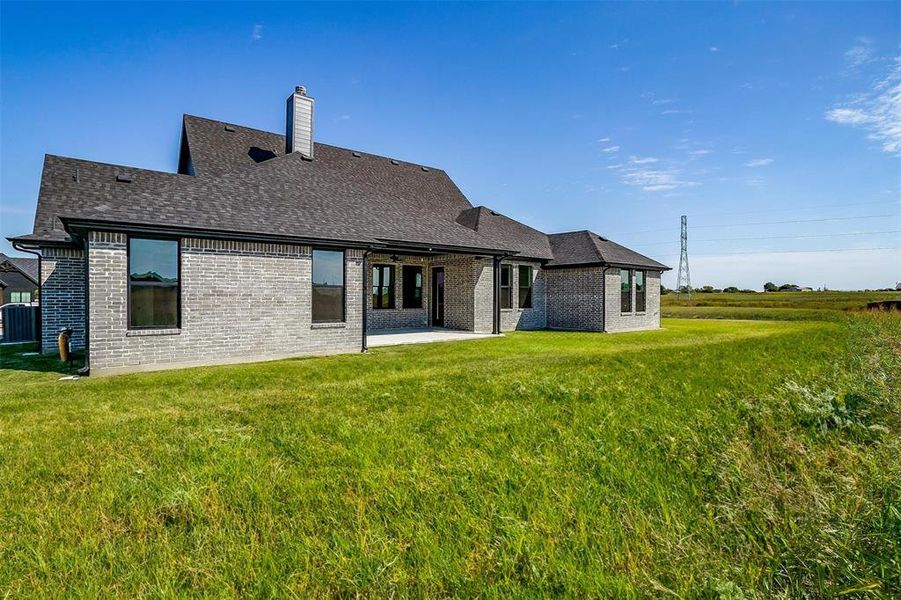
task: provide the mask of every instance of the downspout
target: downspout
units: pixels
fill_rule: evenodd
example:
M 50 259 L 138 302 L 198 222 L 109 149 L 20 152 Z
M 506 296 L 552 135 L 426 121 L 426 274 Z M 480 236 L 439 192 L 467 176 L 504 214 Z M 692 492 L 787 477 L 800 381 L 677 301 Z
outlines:
M 607 333 L 606 308 L 606 273 L 610 266 L 605 266 L 602 271 L 602 332 Z
M 362 277 L 361 281 L 362 287 L 362 306 L 361 304 L 362 313 L 361 353 L 365 353 L 368 349 L 367 336 L 367 316 L 368 312 L 367 307 L 367 302 L 369 298 L 366 282 L 367 269 L 366 264 L 366 257 L 372 252 L 372 248 L 368 248 L 363 253 L 361 270 L 362 268 Z
M 38 261 L 38 279 L 37 284 L 38 288 L 38 308 L 37 335 L 38 351 L 42 353 L 42 338 L 43 334 L 42 323 L 43 319 L 42 277 L 42 256 L 38 251 L 26 249 L 22 247 L 16 242 L 12 242 L 12 248 L 18 251 L 35 255 Z
M 89 280 L 90 276 L 89 261 L 89 241 L 88 236 L 83 240 L 84 247 L 83 251 L 84 257 L 84 318 L 84 332 L 83 336 L 84 342 L 84 365 L 78 372 L 79 375 L 86 376 L 90 374 L 89 358 L 90 357 L 89 344 L 89 323 L 90 319 L 89 314 L 90 309 L 89 296 Z

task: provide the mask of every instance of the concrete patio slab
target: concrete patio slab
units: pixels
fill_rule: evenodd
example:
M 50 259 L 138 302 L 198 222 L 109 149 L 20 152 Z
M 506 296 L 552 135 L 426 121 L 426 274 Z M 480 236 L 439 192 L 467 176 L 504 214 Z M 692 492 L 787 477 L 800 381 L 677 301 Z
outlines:
M 395 329 L 381 330 L 369 333 L 367 337 L 367 343 L 369 347 L 374 347 L 409 344 L 439 342 L 460 341 L 492 337 L 496 337 L 492 334 L 436 328 L 422 329 L 412 328 L 408 329 Z

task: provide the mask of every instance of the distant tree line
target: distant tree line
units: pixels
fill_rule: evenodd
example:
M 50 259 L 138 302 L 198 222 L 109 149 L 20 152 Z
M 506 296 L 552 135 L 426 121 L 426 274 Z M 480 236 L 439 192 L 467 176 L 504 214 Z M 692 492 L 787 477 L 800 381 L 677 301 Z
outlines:
M 684 286 L 678 290 L 670 289 L 661 284 L 661 294 L 665 295 L 671 293 L 687 293 L 691 292 L 700 293 L 758 293 L 755 289 L 739 288 L 735 286 L 730 286 L 720 289 L 709 285 L 705 285 L 700 287 L 693 287 L 689 290 Z M 811 288 L 804 288 L 795 284 L 790 283 L 786 283 L 779 286 L 772 282 L 766 282 L 763 287 L 765 292 L 787 292 L 806 291 Z M 828 291 L 824 286 L 820 291 Z

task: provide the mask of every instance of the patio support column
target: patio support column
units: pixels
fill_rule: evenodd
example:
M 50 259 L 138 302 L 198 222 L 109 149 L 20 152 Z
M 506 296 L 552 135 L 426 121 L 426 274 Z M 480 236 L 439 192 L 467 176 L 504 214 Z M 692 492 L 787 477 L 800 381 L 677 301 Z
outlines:
M 361 280 L 362 284 L 362 322 L 361 345 L 361 353 L 365 353 L 368 349 L 367 331 L 368 309 L 369 296 L 366 283 L 367 269 L 367 258 L 372 249 L 368 249 L 363 252 L 362 263 L 362 276 Z

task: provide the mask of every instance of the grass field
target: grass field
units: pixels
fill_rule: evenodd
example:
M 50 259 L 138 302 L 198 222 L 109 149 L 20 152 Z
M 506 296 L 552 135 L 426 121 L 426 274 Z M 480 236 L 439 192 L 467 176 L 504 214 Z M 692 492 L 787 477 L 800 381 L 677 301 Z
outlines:
M 163 596 L 506 595 L 774 597 L 901 594 L 901 350 L 901 319 L 887 315 L 860 315 L 831 322 L 666 320 L 661 331 L 611 335 L 525 331 L 498 339 L 377 349 L 369 354 L 64 381 L 49 359 L 24 358 L 4 348 L 0 384 L 0 590 L 11 596 Z
M 825 320 L 842 319 L 850 312 L 864 311 L 868 302 L 901 299 L 901 292 L 828 292 L 817 292 L 735 293 L 721 293 L 715 294 L 693 293 L 690 300 L 672 293 L 660 297 L 663 317 L 686 318 L 763 319 L 796 320 Z

